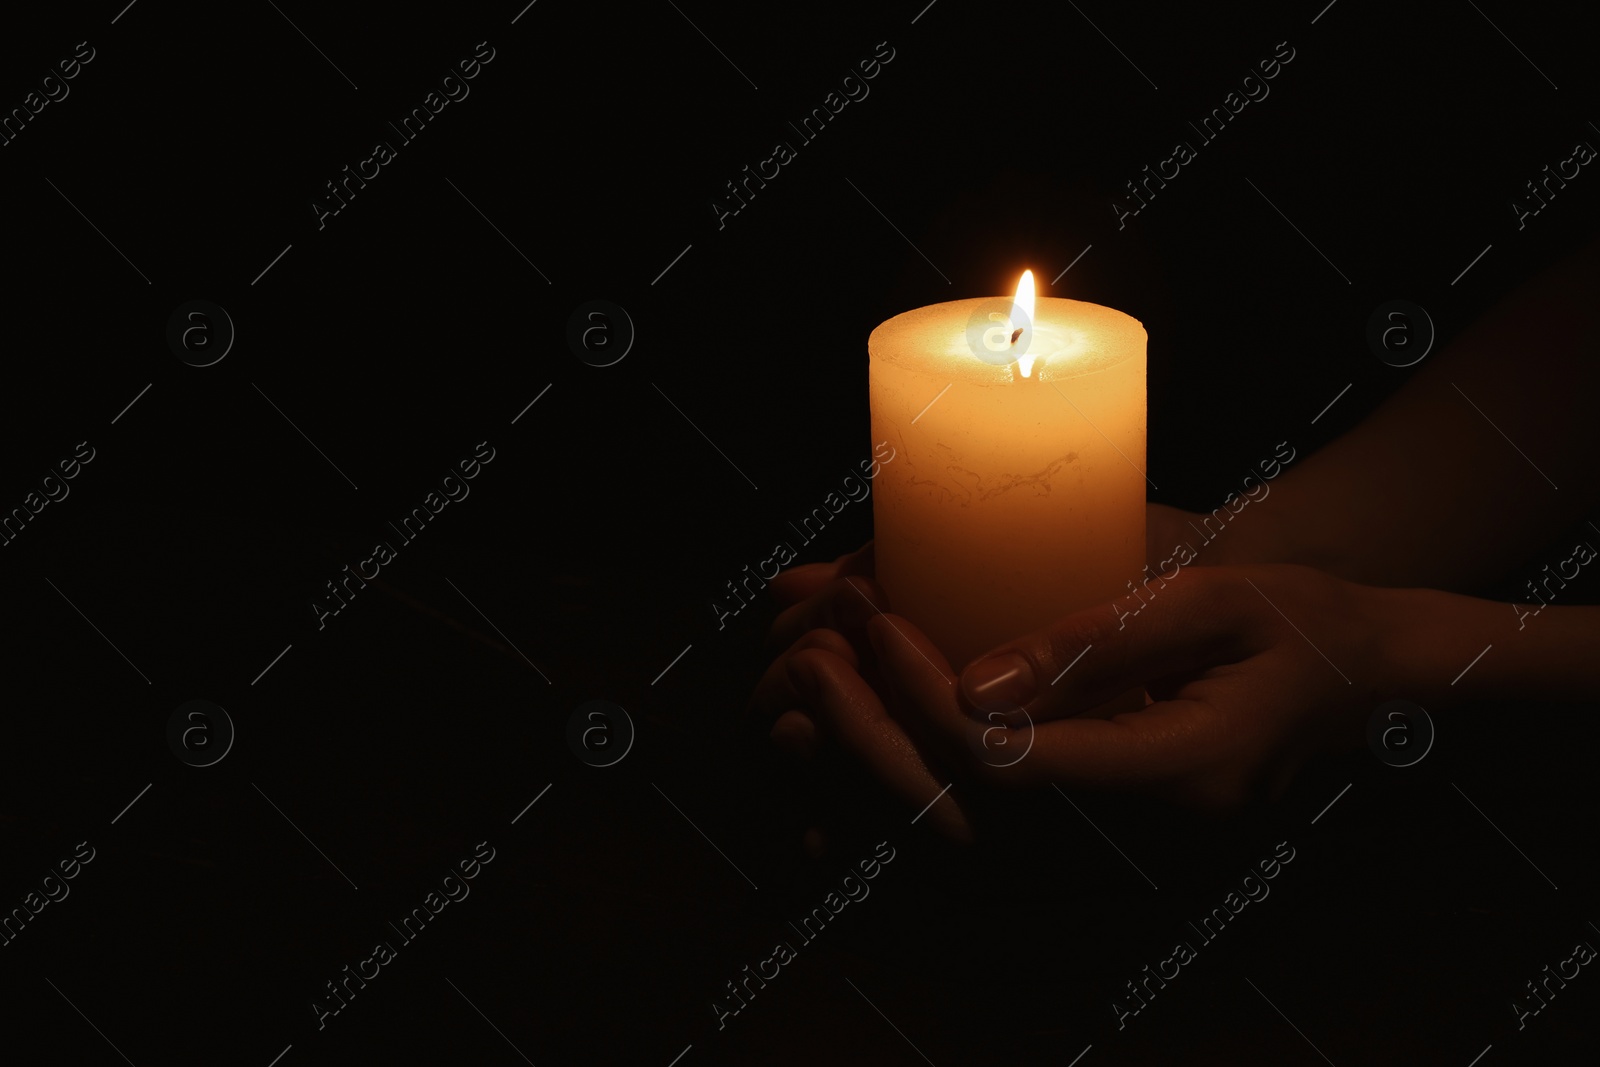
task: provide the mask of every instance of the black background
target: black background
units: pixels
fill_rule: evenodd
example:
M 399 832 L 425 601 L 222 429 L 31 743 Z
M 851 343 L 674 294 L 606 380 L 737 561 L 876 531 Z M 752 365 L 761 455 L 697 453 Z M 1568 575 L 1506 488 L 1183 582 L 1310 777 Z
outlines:
M 6 605 L 2 905 L 8 910 L 81 840 L 98 855 L 0 954 L 6 1044 L 83 1063 L 273 1062 L 472 1062 L 631 1063 L 784 1063 L 1062 1063 L 1257 1063 L 1443 1063 L 1550 1063 L 1593 1054 L 1596 994 L 1587 971 L 1519 1033 L 1510 998 L 1595 930 L 1593 710 L 1496 705 L 1452 713 L 1424 763 L 1396 771 L 1363 752 L 1310 770 L 1276 807 L 1216 825 L 1156 806 L 1048 794 L 1011 800 L 976 850 L 952 851 L 850 774 L 797 774 L 743 714 L 771 606 L 717 624 L 712 599 L 869 454 L 865 336 L 883 318 L 936 301 L 1009 292 L 1026 266 L 1049 288 L 1134 314 L 1149 330 L 1149 470 L 1162 502 L 1209 510 L 1284 439 L 1303 457 L 1353 425 L 1406 379 L 1365 345 L 1371 310 L 1396 297 L 1425 306 L 1444 342 L 1504 292 L 1593 235 L 1597 202 L 1587 169 L 1520 231 L 1510 202 L 1541 169 L 1600 139 L 1591 40 L 1565 4 L 1183 5 L 767 5 L 539 3 L 411 9 L 112 1 L 8 25 L 0 44 L 0 106 L 9 111 L 84 39 L 97 55 L 0 155 L 7 336 L 0 508 L 11 510 L 83 439 L 96 458 L 0 555 Z M 1298 850 L 1272 889 L 1120 1033 L 1109 1003 L 1281 840 Z M 721 1031 L 710 1002 L 883 839 L 898 851 L 872 888 Z M 319 632 L 310 601 L 483 439 L 497 457 L 392 565 Z M 396 961 L 320 1030 L 309 1004 L 484 839 L 497 857 Z M 572 709 L 599 696 L 626 707 L 639 733 L 629 757 L 607 770 L 582 765 L 565 741 Z M 239 733 L 225 761 L 196 770 L 166 748 L 167 716 L 195 697 L 226 707 Z M 167 317 L 196 297 L 225 306 L 238 332 L 227 359 L 194 369 L 167 347 Z M 626 307 L 638 336 L 623 362 L 595 369 L 567 347 L 568 316 L 595 297 Z M 495 57 L 410 145 L 388 130 L 483 40 Z M 895 57 L 810 145 L 788 130 L 885 40 Z M 1285 40 L 1295 56 L 1211 145 L 1188 130 Z M 1110 202 L 1181 139 L 1199 155 L 1120 231 Z M 798 157 L 720 229 L 711 202 L 782 140 Z M 384 139 L 398 156 L 320 228 L 311 202 Z M 851 505 L 802 558 L 829 559 L 870 537 L 870 505 Z M 833 831 L 821 861 L 803 855 L 799 833 L 818 817 Z M 1485 499 L 1483 522 L 1516 522 Z

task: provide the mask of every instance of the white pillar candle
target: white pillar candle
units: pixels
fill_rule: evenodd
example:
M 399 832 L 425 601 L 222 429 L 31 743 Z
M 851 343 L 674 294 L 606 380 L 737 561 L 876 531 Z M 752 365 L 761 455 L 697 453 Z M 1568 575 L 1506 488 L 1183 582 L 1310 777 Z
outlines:
M 869 337 L 872 440 L 888 440 L 896 450 L 896 463 L 884 467 L 874 488 L 876 572 L 893 609 L 921 627 L 959 670 L 985 651 L 1085 607 L 1117 600 L 1142 573 L 1145 555 L 1146 333 L 1139 321 L 1114 309 L 1070 299 L 1042 298 L 1033 311 L 1031 271 L 1014 297 L 952 301 L 908 311 L 880 324 Z

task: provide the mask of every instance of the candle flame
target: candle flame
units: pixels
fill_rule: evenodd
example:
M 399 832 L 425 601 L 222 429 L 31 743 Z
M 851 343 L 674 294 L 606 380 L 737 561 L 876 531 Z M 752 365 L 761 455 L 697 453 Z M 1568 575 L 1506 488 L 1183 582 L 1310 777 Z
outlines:
M 1014 328 L 1012 345 L 1026 332 L 1027 341 L 1031 341 L 1035 302 L 1034 280 L 1031 270 L 1025 270 L 1020 278 L 1014 299 L 1011 318 Z M 1036 357 L 1025 350 L 1017 361 L 1020 377 L 1029 378 Z M 1025 341 L 1024 349 L 1030 346 Z

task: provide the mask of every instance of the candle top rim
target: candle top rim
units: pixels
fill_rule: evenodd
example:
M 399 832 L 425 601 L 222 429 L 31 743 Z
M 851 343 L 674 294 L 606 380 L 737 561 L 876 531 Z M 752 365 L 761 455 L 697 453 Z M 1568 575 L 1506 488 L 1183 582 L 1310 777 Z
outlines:
M 927 305 L 897 314 L 876 326 L 868 338 L 869 360 L 952 380 L 981 384 L 1017 384 L 1011 362 L 991 362 L 977 354 L 974 330 L 981 328 L 983 316 L 991 310 L 1009 315 L 1012 296 L 966 298 Z M 1032 375 L 1043 381 L 1060 381 L 1105 371 L 1134 358 L 1144 360 L 1148 335 L 1139 320 L 1116 309 L 1071 298 L 1039 296 L 1036 303 L 1032 347 L 1038 357 Z

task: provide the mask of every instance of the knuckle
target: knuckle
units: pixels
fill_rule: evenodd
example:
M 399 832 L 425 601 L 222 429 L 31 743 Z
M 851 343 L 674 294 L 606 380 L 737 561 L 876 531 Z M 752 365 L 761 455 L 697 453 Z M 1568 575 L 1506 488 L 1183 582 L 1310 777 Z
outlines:
M 837 631 L 823 627 L 817 627 L 807 631 L 798 639 L 793 647 L 794 654 L 813 649 L 819 649 L 839 654 L 849 648 L 848 644 Z
M 795 650 L 788 658 L 788 668 L 791 674 L 796 671 L 821 673 L 827 671 L 837 658 L 833 652 L 821 647 L 812 646 Z
M 1108 605 L 1075 614 L 1050 627 L 1044 634 L 1043 639 L 1036 648 L 1037 653 L 1048 662 L 1058 662 L 1064 664 L 1080 654 L 1088 646 L 1102 646 L 1111 642 L 1120 628 L 1116 623 L 1114 608 Z

